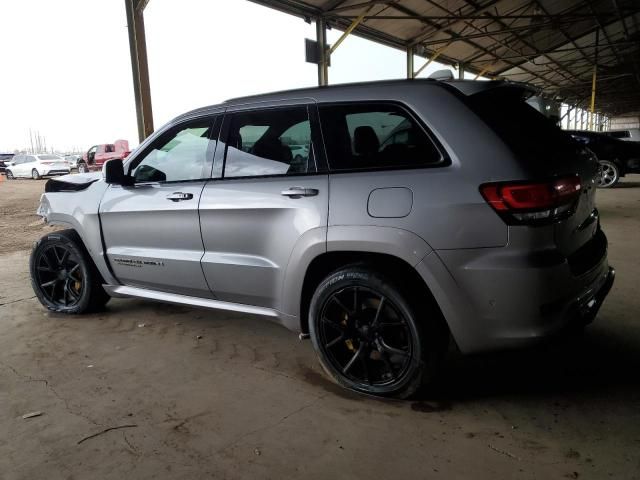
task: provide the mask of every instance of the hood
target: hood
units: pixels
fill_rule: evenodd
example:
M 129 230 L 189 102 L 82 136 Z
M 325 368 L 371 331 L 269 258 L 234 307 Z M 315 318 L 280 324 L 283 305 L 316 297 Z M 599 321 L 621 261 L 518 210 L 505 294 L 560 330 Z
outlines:
M 93 183 L 102 179 L 102 172 L 88 172 L 86 173 L 71 174 L 53 178 L 47 181 L 45 188 L 45 192 L 74 191 L 83 190 Z

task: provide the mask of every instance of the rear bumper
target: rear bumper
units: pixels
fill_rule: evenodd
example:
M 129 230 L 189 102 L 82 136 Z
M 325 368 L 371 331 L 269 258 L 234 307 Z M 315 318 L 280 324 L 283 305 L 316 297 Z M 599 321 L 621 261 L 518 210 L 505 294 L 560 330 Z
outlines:
M 53 169 L 45 169 L 41 174 L 41 176 L 66 175 L 71 173 L 71 169 L 70 168 L 64 169 L 59 168 L 55 168 Z
M 615 271 L 608 265 L 606 251 L 589 271 L 577 276 L 572 271 L 567 259 L 554 261 L 532 259 L 530 255 L 521 255 L 507 248 L 497 249 L 475 249 L 432 252 L 416 267 L 427 283 L 439 304 L 456 342 L 463 353 L 471 353 L 525 346 L 559 333 L 575 325 L 584 325 L 592 322 L 614 283 Z

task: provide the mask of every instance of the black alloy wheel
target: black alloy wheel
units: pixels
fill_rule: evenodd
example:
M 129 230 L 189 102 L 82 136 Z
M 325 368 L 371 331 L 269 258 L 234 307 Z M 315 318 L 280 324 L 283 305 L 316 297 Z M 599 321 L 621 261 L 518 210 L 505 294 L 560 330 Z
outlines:
M 321 348 L 324 354 L 336 370 L 353 382 L 376 386 L 383 386 L 395 383 L 405 375 L 413 355 L 411 332 L 407 321 L 390 299 L 381 294 L 363 286 L 353 286 L 344 288 L 331 294 L 325 302 L 321 311 L 318 334 Z
M 104 306 L 110 298 L 102 286 L 104 281 L 83 244 L 78 234 L 72 230 L 63 230 L 46 235 L 36 242 L 32 251 L 30 259 L 30 268 L 32 288 L 40 302 L 48 309 L 52 311 L 73 314 L 78 314 L 98 310 Z
M 79 301 L 82 295 L 84 282 L 80 261 L 71 250 L 62 245 L 52 245 L 39 251 L 35 263 L 35 281 L 46 300 L 53 305 L 62 309 L 74 307 Z
M 321 365 L 330 377 L 339 384 L 353 390 L 372 395 L 405 398 L 412 395 L 421 385 L 433 379 L 438 369 L 446 341 L 441 326 L 439 312 L 435 312 L 424 298 L 421 303 L 416 297 L 410 286 L 399 283 L 365 266 L 352 265 L 331 274 L 321 282 L 311 300 L 309 315 L 309 333 Z

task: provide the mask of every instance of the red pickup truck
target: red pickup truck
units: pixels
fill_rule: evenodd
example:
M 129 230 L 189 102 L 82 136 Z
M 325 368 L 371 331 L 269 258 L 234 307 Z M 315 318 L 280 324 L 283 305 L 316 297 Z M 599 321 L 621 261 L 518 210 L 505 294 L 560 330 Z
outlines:
M 124 160 L 130 153 L 128 141 L 126 140 L 117 140 L 111 144 L 101 144 L 92 146 L 82 157 L 78 162 L 77 168 L 79 173 L 84 173 L 90 171 L 94 171 L 101 170 L 103 165 L 108 160 L 115 159 Z

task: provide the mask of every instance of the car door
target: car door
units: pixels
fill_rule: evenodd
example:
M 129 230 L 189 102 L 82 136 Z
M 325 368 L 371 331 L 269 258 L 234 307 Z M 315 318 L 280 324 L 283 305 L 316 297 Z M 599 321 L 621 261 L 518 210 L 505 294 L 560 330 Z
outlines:
M 25 157 L 24 155 L 15 155 L 13 159 L 12 160 L 12 164 L 9 168 L 11 171 L 14 177 L 18 177 L 23 175 L 19 172 L 21 172 L 21 168 Z
M 167 129 L 124 166 L 135 182 L 132 186 L 111 185 L 105 193 L 100 206 L 100 215 L 108 260 L 115 276 L 122 284 L 173 293 L 207 298 L 212 296 L 199 263 L 204 252 L 200 230 L 198 205 L 203 187 L 210 177 L 213 157 L 217 140 L 217 115 L 182 122 Z
M 26 177 L 31 177 L 33 169 L 37 169 L 38 164 L 35 156 L 31 155 L 28 155 L 24 157 L 22 162 L 20 166 L 20 175 Z
M 295 105 L 254 108 L 248 107 L 225 114 L 220 145 L 217 150 L 214 168 L 214 179 L 205 186 L 200 205 L 201 226 L 205 250 L 202 265 L 206 278 L 216 297 L 220 300 L 278 309 L 288 263 L 295 249 L 303 243 L 326 246 L 326 231 L 328 207 L 328 176 L 319 165 L 319 134 L 315 105 L 304 103 Z M 307 157 L 295 159 L 289 145 L 308 145 L 310 153 Z

